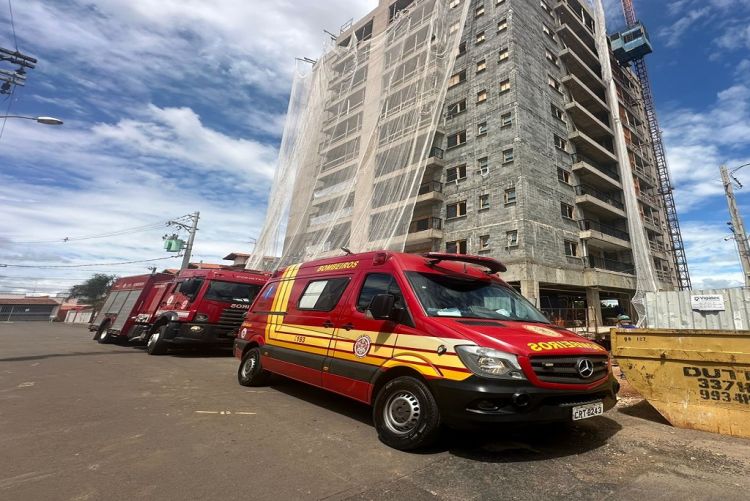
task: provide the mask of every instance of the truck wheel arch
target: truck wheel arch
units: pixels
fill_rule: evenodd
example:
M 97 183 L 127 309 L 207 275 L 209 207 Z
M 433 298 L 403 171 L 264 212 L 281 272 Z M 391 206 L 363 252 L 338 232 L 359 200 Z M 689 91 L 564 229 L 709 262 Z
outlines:
M 154 332 L 164 325 L 179 319 L 175 313 L 164 313 L 154 322 L 149 331 L 150 334 Z

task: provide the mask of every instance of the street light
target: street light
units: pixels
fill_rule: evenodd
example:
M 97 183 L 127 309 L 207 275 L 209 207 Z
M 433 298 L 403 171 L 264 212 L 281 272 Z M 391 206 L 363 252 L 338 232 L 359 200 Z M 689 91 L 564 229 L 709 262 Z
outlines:
M 0 119 L 16 118 L 21 119 L 33 120 L 41 124 L 50 125 L 62 125 L 63 121 L 57 118 L 45 116 L 34 117 L 14 115 L 7 115 L 3 116 L 0 116 Z

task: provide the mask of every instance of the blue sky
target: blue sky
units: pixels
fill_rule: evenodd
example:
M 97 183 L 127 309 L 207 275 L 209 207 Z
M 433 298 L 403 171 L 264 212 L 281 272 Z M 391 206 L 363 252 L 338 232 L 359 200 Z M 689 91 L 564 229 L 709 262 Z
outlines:
M 37 68 L 28 72 L 28 82 L 10 101 L 12 113 L 56 116 L 66 121 L 63 127 L 51 127 L 20 120 L 8 120 L 0 144 L 0 263 L 32 265 L 67 265 L 124 261 L 163 257 L 161 228 L 116 237 L 63 243 L 62 239 L 145 225 L 200 210 L 202 218 L 193 261 L 217 262 L 230 251 L 248 251 L 262 223 L 297 55 L 317 58 L 325 41 L 323 29 L 335 32 L 351 17 L 360 17 L 376 5 L 376 0 L 327 0 L 323 2 L 235 0 L 26 0 L 13 2 L 18 49 L 39 59 Z M 636 9 L 652 35 L 656 51 L 648 60 L 661 123 L 665 136 L 677 202 L 694 285 L 735 286 L 742 282 L 734 242 L 725 240 L 728 215 L 717 168 L 722 163 L 737 165 L 750 161 L 750 0 L 636 1 Z M 147 263 L 71 269 L 0 268 L 0 291 L 35 289 L 44 293 L 64 289 L 88 277 L 93 270 L 125 275 L 146 272 Z M 8 8 L 0 4 L 0 47 L 14 48 Z M 738 192 L 743 214 L 750 218 L 750 166 L 739 177 L 749 187 Z M 606 1 L 610 29 L 623 24 L 618 1 Z M 165 267 L 179 264 L 175 259 L 154 263 Z M 10 103 L 0 97 L 0 115 Z

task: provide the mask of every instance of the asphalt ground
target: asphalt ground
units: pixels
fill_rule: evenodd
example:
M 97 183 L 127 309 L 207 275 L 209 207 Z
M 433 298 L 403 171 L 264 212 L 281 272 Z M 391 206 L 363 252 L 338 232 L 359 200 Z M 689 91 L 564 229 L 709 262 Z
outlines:
M 750 491 L 750 441 L 668 426 L 648 404 L 632 397 L 604 415 L 572 424 L 466 433 L 447 432 L 435 448 L 418 453 L 404 453 L 389 448 L 378 442 L 367 406 L 279 377 L 268 388 L 248 389 L 236 384 L 237 361 L 224 353 L 186 351 L 159 357 L 149 356 L 140 348 L 97 344 L 83 327 L 58 324 L 0 323 L 0 500 L 152 499 L 156 500 L 311 499 L 613 499 L 746 500 Z

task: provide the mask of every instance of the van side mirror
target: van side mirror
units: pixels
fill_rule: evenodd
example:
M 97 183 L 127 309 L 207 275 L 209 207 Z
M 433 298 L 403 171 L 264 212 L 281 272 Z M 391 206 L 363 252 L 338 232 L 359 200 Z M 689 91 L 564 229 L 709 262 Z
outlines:
M 395 297 L 390 294 L 377 294 L 372 300 L 368 308 L 367 309 L 375 320 L 392 320 L 395 316 Z

